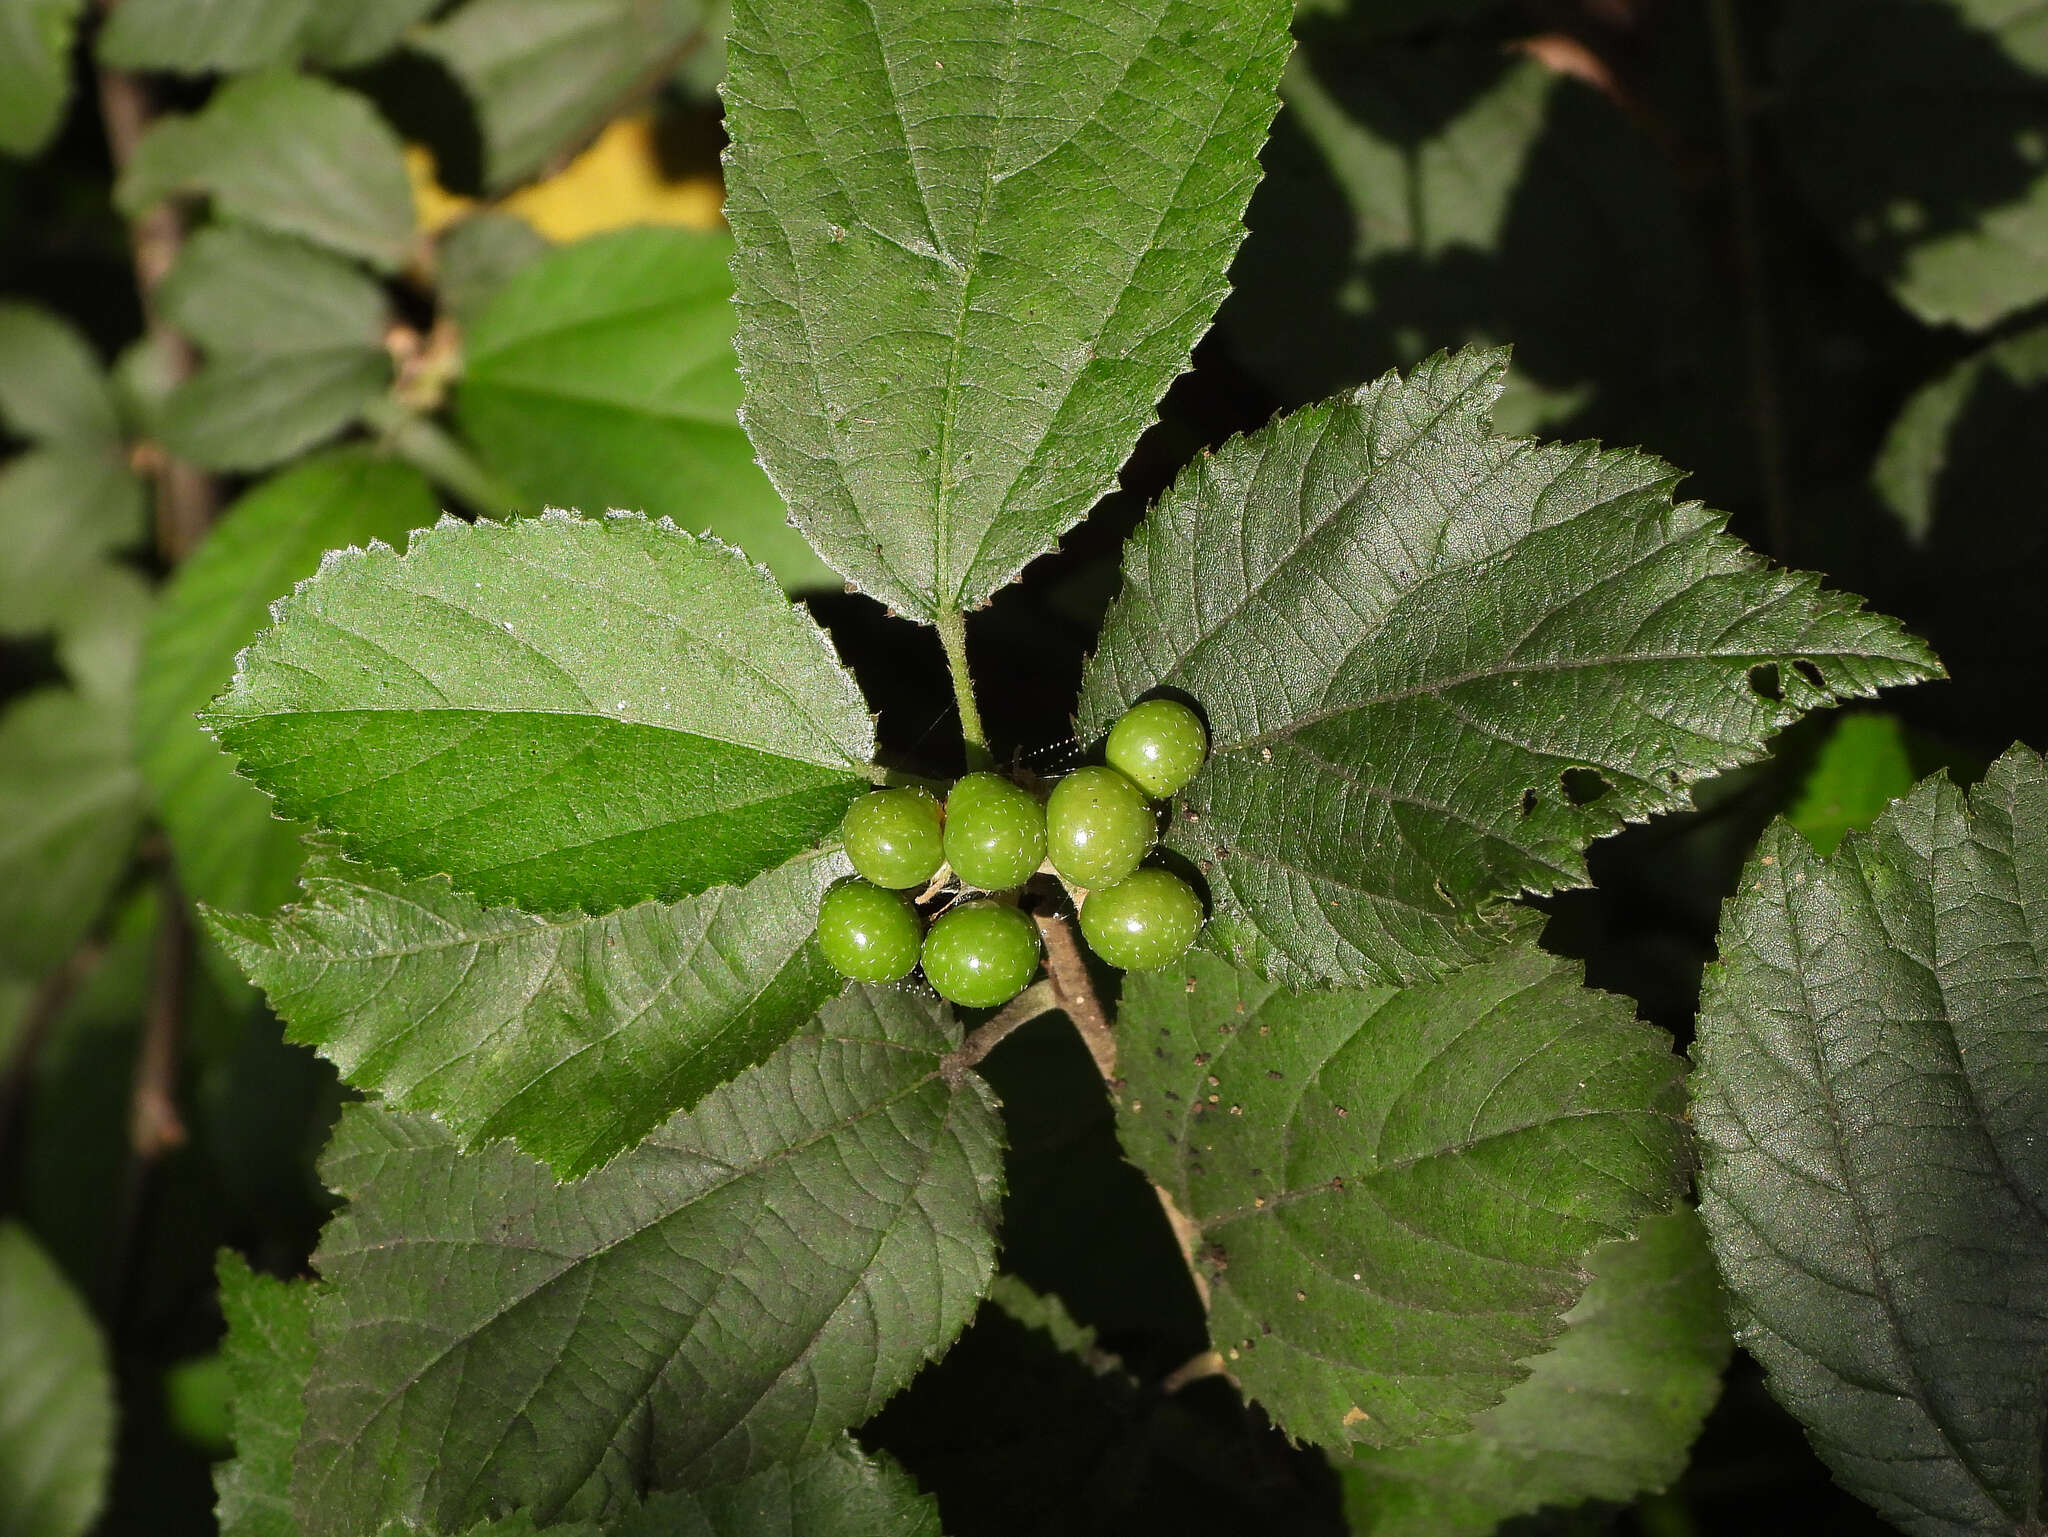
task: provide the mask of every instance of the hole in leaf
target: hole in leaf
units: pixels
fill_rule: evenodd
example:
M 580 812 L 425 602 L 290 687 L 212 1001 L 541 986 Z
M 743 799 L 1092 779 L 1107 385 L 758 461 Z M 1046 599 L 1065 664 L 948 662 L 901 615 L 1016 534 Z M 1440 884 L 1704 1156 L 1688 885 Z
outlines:
M 1560 776 L 1560 784 L 1567 799 L 1574 807 L 1583 807 L 1596 801 L 1611 789 L 1609 782 L 1596 770 L 1585 767 L 1574 767 L 1565 770 Z
M 1782 702 L 1783 694 L 1778 666 L 1774 663 L 1762 663 L 1750 668 L 1747 677 L 1750 688 L 1760 696 L 1774 702 Z
M 1533 814 L 1538 804 L 1538 791 L 1532 786 L 1523 791 L 1520 800 L 1520 812 L 1523 818 Z
M 1799 675 L 1817 691 L 1826 692 L 1827 685 L 1823 674 L 1813 662 L 1805 659 L 1798 659 L 1792 664 Z

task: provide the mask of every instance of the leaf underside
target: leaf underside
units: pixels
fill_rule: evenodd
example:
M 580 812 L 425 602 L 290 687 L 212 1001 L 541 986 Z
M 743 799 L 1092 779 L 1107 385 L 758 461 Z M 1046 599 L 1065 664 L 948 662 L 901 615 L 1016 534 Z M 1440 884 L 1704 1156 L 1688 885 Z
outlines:
M 600 912 L 744 881 L 819 841 L 868 782 L 874 730 L 858 689 L 813 621 L 733 549 L 633 515 L 594 520 L 553 513 L 508 525 L 441 522 L 400 557 L 387 548 L 336 553 L 276 611 L 279 623 L 244 654 L 233 685 L 204 720 L 283 814 L 340 832 L 347 854 L 418 879 L 444 873 L 482 901 L 540 912 Z
M 1289 6 L 1277 0 L 1096 0 L 1056 6 L 977 0 L 935 8 L 918 0 L 736 0 L 728 43 L 729 202 L 748 431 L 767 471 L 821 557 L 875 598 L 918 618 L 978 604 L 1046 550 L 1104 494 L 1223 296 L 1287 47 Z
M 569 1187 L 507 1147 L 465 1155 L 437 1122 L 364 1105 L 347 1110 L 324 1172 L 352 1204 L 329 1228 L 315 1260 L 327 1285 L 315 1309 L 320 1359 L 310 1387 L 293 1495 L 307 1537 L 345 1537 L 397 1517 L 455 1530 L 497 1508 L 523 1506 L 540 1521 L 609 1519 L 632 1507 L 644 1488 L 699 1488 L 823 1449 L 872 1413 L 963 1327 L 992 1276 L 1001 1184 L 1000 1125 L 992 1096 L 973 1074 L 952 1081 L 940 1069 L 960 1034 L 946 1013 L 906 992 L 855 991 L 829 1005 L 807 1032 L 592 1177 Z
M 541 918 L 510 908 L 486 908 L 439 880 L 412 882 L 331 857 L 313 861 L 301 901 L 272 920 L 214 915 L 214 931 L 285 1021 L 289 1039 L 319 1048 L 355 1086 L 440 1117 L 469 1149 L 507 1137 L 566 1181 L 588 1173 L 777 1048 L 844 985 L 811 943 L 823 889 L 850 870 L 842 857 L 807 854 L 740 887 L 717 887 L 673 905 L 646 903 L 602 917 Z
M 1765 738 L 1809 708 L 1940 674 L 1926 647 L 1811 576 L 1770 569 L 1722 530 L 1723 515 L 1671 498 L 1678 473 L 1647 453 L 1493 437 L 1487 419 L 1506 369 L 1506 353 L 1464 350 L 1286 417 L 1195 462 L 1143 522 L 1125 553 L 1125 584 L 1083 681 L 1081 737 L 1099 735 L 1136 698 L 1161 690 L 1189 695 L 1207 715 L 1213 749 L 1166 841 L 1202 869 L 1215 907 L 1209 943 L 1290 984 L 1415 981 L 1484 955 L 1511 928 L 1493 899 L 1586 884 L 1585 845 L 1633 820 L 1687 806 L 1693 781 L 1762 756 Z
M 1901 1528 L 1924 1537 L 2041 1531 L 2048 1372 L 2048 1037 L 2048 775 L 2039 756 L 2016 746 L 1967 797 L 1944 779 L 1929 780 L 1824 860 L 1782 822 L 1766 833 L 1722 919 L 1720 964 L 1709 969 L 1701 1012 L 1693 1111 L 1703 1147 L 1702 1207 L 1742 1344 L 1766 1366 L 1772 1391 L 1797 1415 L 1838 1479 Z
M 1210 1285 L 1211 1334 L 1234 1376 L 1288 1434 L 1330 1446 L 1392 1446 L 1463 1430 L 1526 1373 L 1586 1284 L 1586 1255 L 1678 1200 L 1685 1159 L 1681 1066 L 1662 1033 L 1634 1021 L 1626 1001 L 1582 988 L 1577 965 L 1522 947 L 1434 985 L 1291 994 L 1199 951 L 1170 971 L 1127 978 L 1120 1018 L 1119 1132 L 1126 1151 L 1198 1229 L 1197 1264 Z

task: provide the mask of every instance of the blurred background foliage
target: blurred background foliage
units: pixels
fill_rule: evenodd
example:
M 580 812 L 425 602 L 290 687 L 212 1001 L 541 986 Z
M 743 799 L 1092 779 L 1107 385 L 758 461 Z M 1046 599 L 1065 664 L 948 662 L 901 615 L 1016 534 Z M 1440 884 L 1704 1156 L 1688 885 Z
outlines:
M 329 1203 L 311 1168 L 343 1092 L 194 929 L 190 902 L 265 911 L 289 897 L 303 849 L 192 723 L 279 596 L 334 546 L 402 535 L 440 515 L 637 507 L 737 542 L 815 609 L 869 689 L 889 760 L 956 771 L 944 665 L 930 636 L 848 593 L 791 530 L 739 427 L 719 175 L 722 5 L 691 0 L 119 0 L 0 0 L 0 1537 L 211 1531 L 208 1461 L 225 1451 L 213 1254 L 227 1244 L 272 1274 L 301 1274 Z M 1937 767 L 1969 782 L 2012 738 L 2048 743 L 2048 12 L 2006 0 L 1306 0 L 1231 297 L 1110 499 L 973 622 L 972 645 L 998 750 L 1049 771 L 1070 752 L 1073 691 L 1135 518 L 1190 457 L 1289 408 L 1469 341 L 1515 344 L 1503 431 L 1645 444 L 1774 559 L 1819 570 L 1932 638 L 1955 681 L 1789 731 L 1769 761 L 1708 786 L 1698 810 L 1626 832 L 1594 850 L 1595 888 L 1547 900 L 1547 941 L 1686 1042 L 1720 904 L 1763 824 L 1783 813 L 1825 848 Z M 950 1532 L 1343 1532 L 1348 1518 L 1331 1471 L 1266 1430 L 1221 1381 L 1172 1377 L 1204 1340 L 1171 1239 L 1141 1178 L 1121 1161 L 1096 1075 L 1069 1031 L 1041 1022 L 987 1064 L 1012 1113 L 1005 1267 L 1020 1283 L 866 1432 L 941 1496 Z M 1880 1531 L 1877 1520 L 1836 1490 L 1740 1355 L 1683 1477 L 1652 1499 L 1518 1517 L 1526 1532 Z M 63 1370 L 45 1383 L 13 1352 L 32 1335 Z

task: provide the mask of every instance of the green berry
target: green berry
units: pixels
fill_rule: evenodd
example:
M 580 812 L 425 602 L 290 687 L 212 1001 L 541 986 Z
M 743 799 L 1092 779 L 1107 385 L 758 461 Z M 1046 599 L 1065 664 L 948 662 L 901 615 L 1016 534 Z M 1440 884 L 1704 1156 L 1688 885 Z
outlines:
M 965 884 L 986 890 L 1005 890 L 1020 886 L 1040 867 L 1046 851 L 1045 810 L 1031 793 L 997 774 L 977 771 L 956 782 L 947 796 L 943 854 L 953 870 Z
M 1126 971 L 1152 971 L 1171 964 L 1187 950 L 1201 928 L 1204 912 L 1200 898 L 1186 882 L 1166 870 L 1140 869 L 1116 884 L 1092 890 L 1079 910 L 1080 927 L 1092 950 L 1108 964 Z
M 1090 889 L 1115 883 L 1134 871 L 1156 838 L 1155 816 L 1143 792 L 1119 771 L 1105 767 L 1085 767 L 1067 776 L 1052 790 L 1047 807 L 1048 842 L 1054 867 L 1068 880 Z
M 849 806 L 842 824 L 842 838 L 856 872 L 875 885 L 895 890 L 924 885 L 938 869 L 944 857 L 939 804 L 922 788 L 892 788 L 863 795 Z
M 1154 798 L 1167 798 L 1185 786 L 1200 768 L 1207 752 L 1207 735 L 1199 715 L 1185 704 L 1167 697 L 1140 702 L 1123 715 L 1110 732 L 1105 749 L 1106 760 Z
M 1007 1002 L 1024 988 L 1039 965 L 1039 937 L 1032 921 L 1016 908 L 984 899 L 957 905 L 934 921 L 925 940 L 922 959 L 925 977 L 940 995 L 957 1004 L 969 1007 L 992 1007 Z
M 906 976 L 918 964 L 923 924 L 913 904 L 901 894 L 862 881 L 849 881 L 828 889 L 820 904 L 817 933 L 819 946 L 827 961 L 843 975 L 864 982 L 890 982 Z

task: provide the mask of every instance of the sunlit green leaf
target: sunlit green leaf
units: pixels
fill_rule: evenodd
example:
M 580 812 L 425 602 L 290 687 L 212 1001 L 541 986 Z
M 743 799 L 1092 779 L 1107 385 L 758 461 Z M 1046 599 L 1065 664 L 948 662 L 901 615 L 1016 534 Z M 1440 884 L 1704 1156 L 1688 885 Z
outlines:
M 32 450 L 0 465 L 0 635 L 25 636 L 48 630 L 73 611 L 83 589 L 91 583 L 113 552 L 142 542 L 147 514 L 143 486 L 110 451 L 59 448 Z
M 1913 774 L 1904 725 L 1894 715 L 1859 711 L 1845 716 L 1831 730 L 1786 817 L 1820 853 L 1832 852 L 1849 830 L 1868 827 L 1891 801 L 1908 793 L 1913 788 Z
M 364 1106 L 349 1109 L 324 1170 L 350 1203 L 315 1257 L 326 1284 L 315 1310 L 320 1359 L 310 1387 L 293 1495 L 307 1537 L 343 1537 L 395 1516 L 453 1529 L 495 1507 L 522 1506 L 543 1522 L 612 1518 L 636 1505 L 643 1488 L 702 1487 L 833 1446 L 843 1428 L 865 1420 L 966 1323 L 992 1273 L 1001 1163 L 994 1099 L 976 1076 L 944 1071 L 959 1032 L 945 1014 L 905 991 L 854 992 L 828 1006 L 814 1027 L 601 1171 L 570 1187 L 507 1147 L 463 1155 L 438 1123 Z
M 0 0 L 0 153 L 24 157 L 39 152 L 61 124 L 70 97 L 72 40 L 84 0 Z
M 303 29 L 318 0 L 125 0 L 111 9 L 97 45 L 101 62 L 118 69 L 168 71 L 185 73 L 238 72 L 294 62 Z
M 0 1537 L 81 1537 L 101 1509 L 113 1459 L 114 1423 L 113 1386 L 100 1333 L 84 1304 L 24 1227 L 0 1222 Z
M 1738 1341 L 1765 1365 L 1772 1391 L 1799 1419 L 1839 1481 L 1915 1537 L 2024 1532 L 2040 1524 L 2048 1368 L 2048 982 L 2048 774 L 2039 755 L 2015 746 L 1968 796 L 1942 778 L 1930 780 L 1824 859 L 1782 822 L 1767 831 L 1722 919 L 1719 965 L 1708 969 L 1701 1007 L 1692 1108 L 1704 1152 L 1701 1208 L 1727 1290 Z
M 738 0 L 728 38 L 729 217 L 737 239 L 738 348 L 748 387 L 746 425 L 767 470 L 821 556 L 871 595 L 918 618 L 978 604 L 1046 550 L 1116 483 L 1116 474 L 1221 298 L 1288 44 L 1285 0 L 1096 0 L 1052 6 L 981 0 L 939 8 L 914 0 Z
M 92 347 L 72 326 L 47 312 L 25 304 L 0 303 L 0 424 L 13 433 L 32 440 L 72 445 L 86 451 L 108 451 L 118 442 L 121 427 L 113 393 Z
M 1213 750 L 1167 840 L 1201 868 L 1216 906 L 1208 940 L 1284 981 L 1411 981 L 1483 954 L 1508 924 L 1494 898 L 1586 884 L 1585 845 L 1633 820 L 1686 806 L 1694 781 L 1761 756 L 1766 738 L 1805 710 L 1940 673 L 1926 647 L 1811 576 L 1772 569 L 1722 531 L 1724 515 L 1671 497 L 1679 472 L 1643 452 L 1508 439 L 1488 431 L 1506 355 L 1466 350 L 1291 415 L 1196 461 L 1148 516 L 1125 551 L 1124 585 L 1083 682 L 1080 734 L 1097 736 L 1134 700 L 1161 687 L 1186 692 L 1207 714 Z
M 508 1137 L 566 1180 L 588 1173 L 779 1046 L 844 985 L 811 944 L 822 890 L 849 870 L 842 858 L 806 855 L 739 888 L 717 887 L 673 905 L 647 903 L 600 918 L 545 919 L 508 908 L 487 909 L 440 881 L 408 882 L 340 860 L 317 859 L 306 873 L 304 898 L 274 920 L 215 918 L 216 931 L 289 1026 L 290 1039 L 320 1048 L 351 1082 L 401 1107 L 433 1111 L 470 1147 Z
M 276 818 L 269 797 L 241 777 L 195 717 L 233 680 L 235 656 L 270 622 L 269 605 L 316 572 L 325 551 L 379 541 L 400 548 L 411 530 L 430 527 L 439 512 L 430 487 L 408 467 L 350 450 L 307 461 L 250 492 L 231 507 L 170 581 L 152 625 L 137 715 L 139 758 L 176 853 L 181 881 L 188 894 L 218 909 L 266 913 L 290 898 L 304 857 L 300 827 Z
M 602 911 L 744 881 L 826 836 L 868 781 L 874 727 L 857 688 L 814 622 L 733 549 L 636 516 L 591 520 L 557 513 L 508 525 L 441 523 L 400 556 L 388 550 L 339 553 L 277 610 L 278 624 L 251 648 L 205 722 L 285 815 L 338 830 L 351 855 L 417 878 L 445 873 L 485 901 L 539 912 Z
M 1463 1430 L 1527 1374 L 1526 1362 L 1557 1337 L 1587 1281 L 1587 1256 L 1678 1200 L 1685 1166 L 1682 1066 L 1662 1032 L 1635 1022 L 1627 1001 L 1583 988 L 1578 966 L 1523 946 L 1431 985 L 1290 994 L 1199 951 L 1171 970 L 1127 977 L 1120 1016 L 1119 1132 L 1127 1153 L 1195 1225 L 1196 1265 L 1210 1288 L 1210 1332 L 1231 1373 L 1289 1435 L 1331 1446 L 1395 1446 Z

